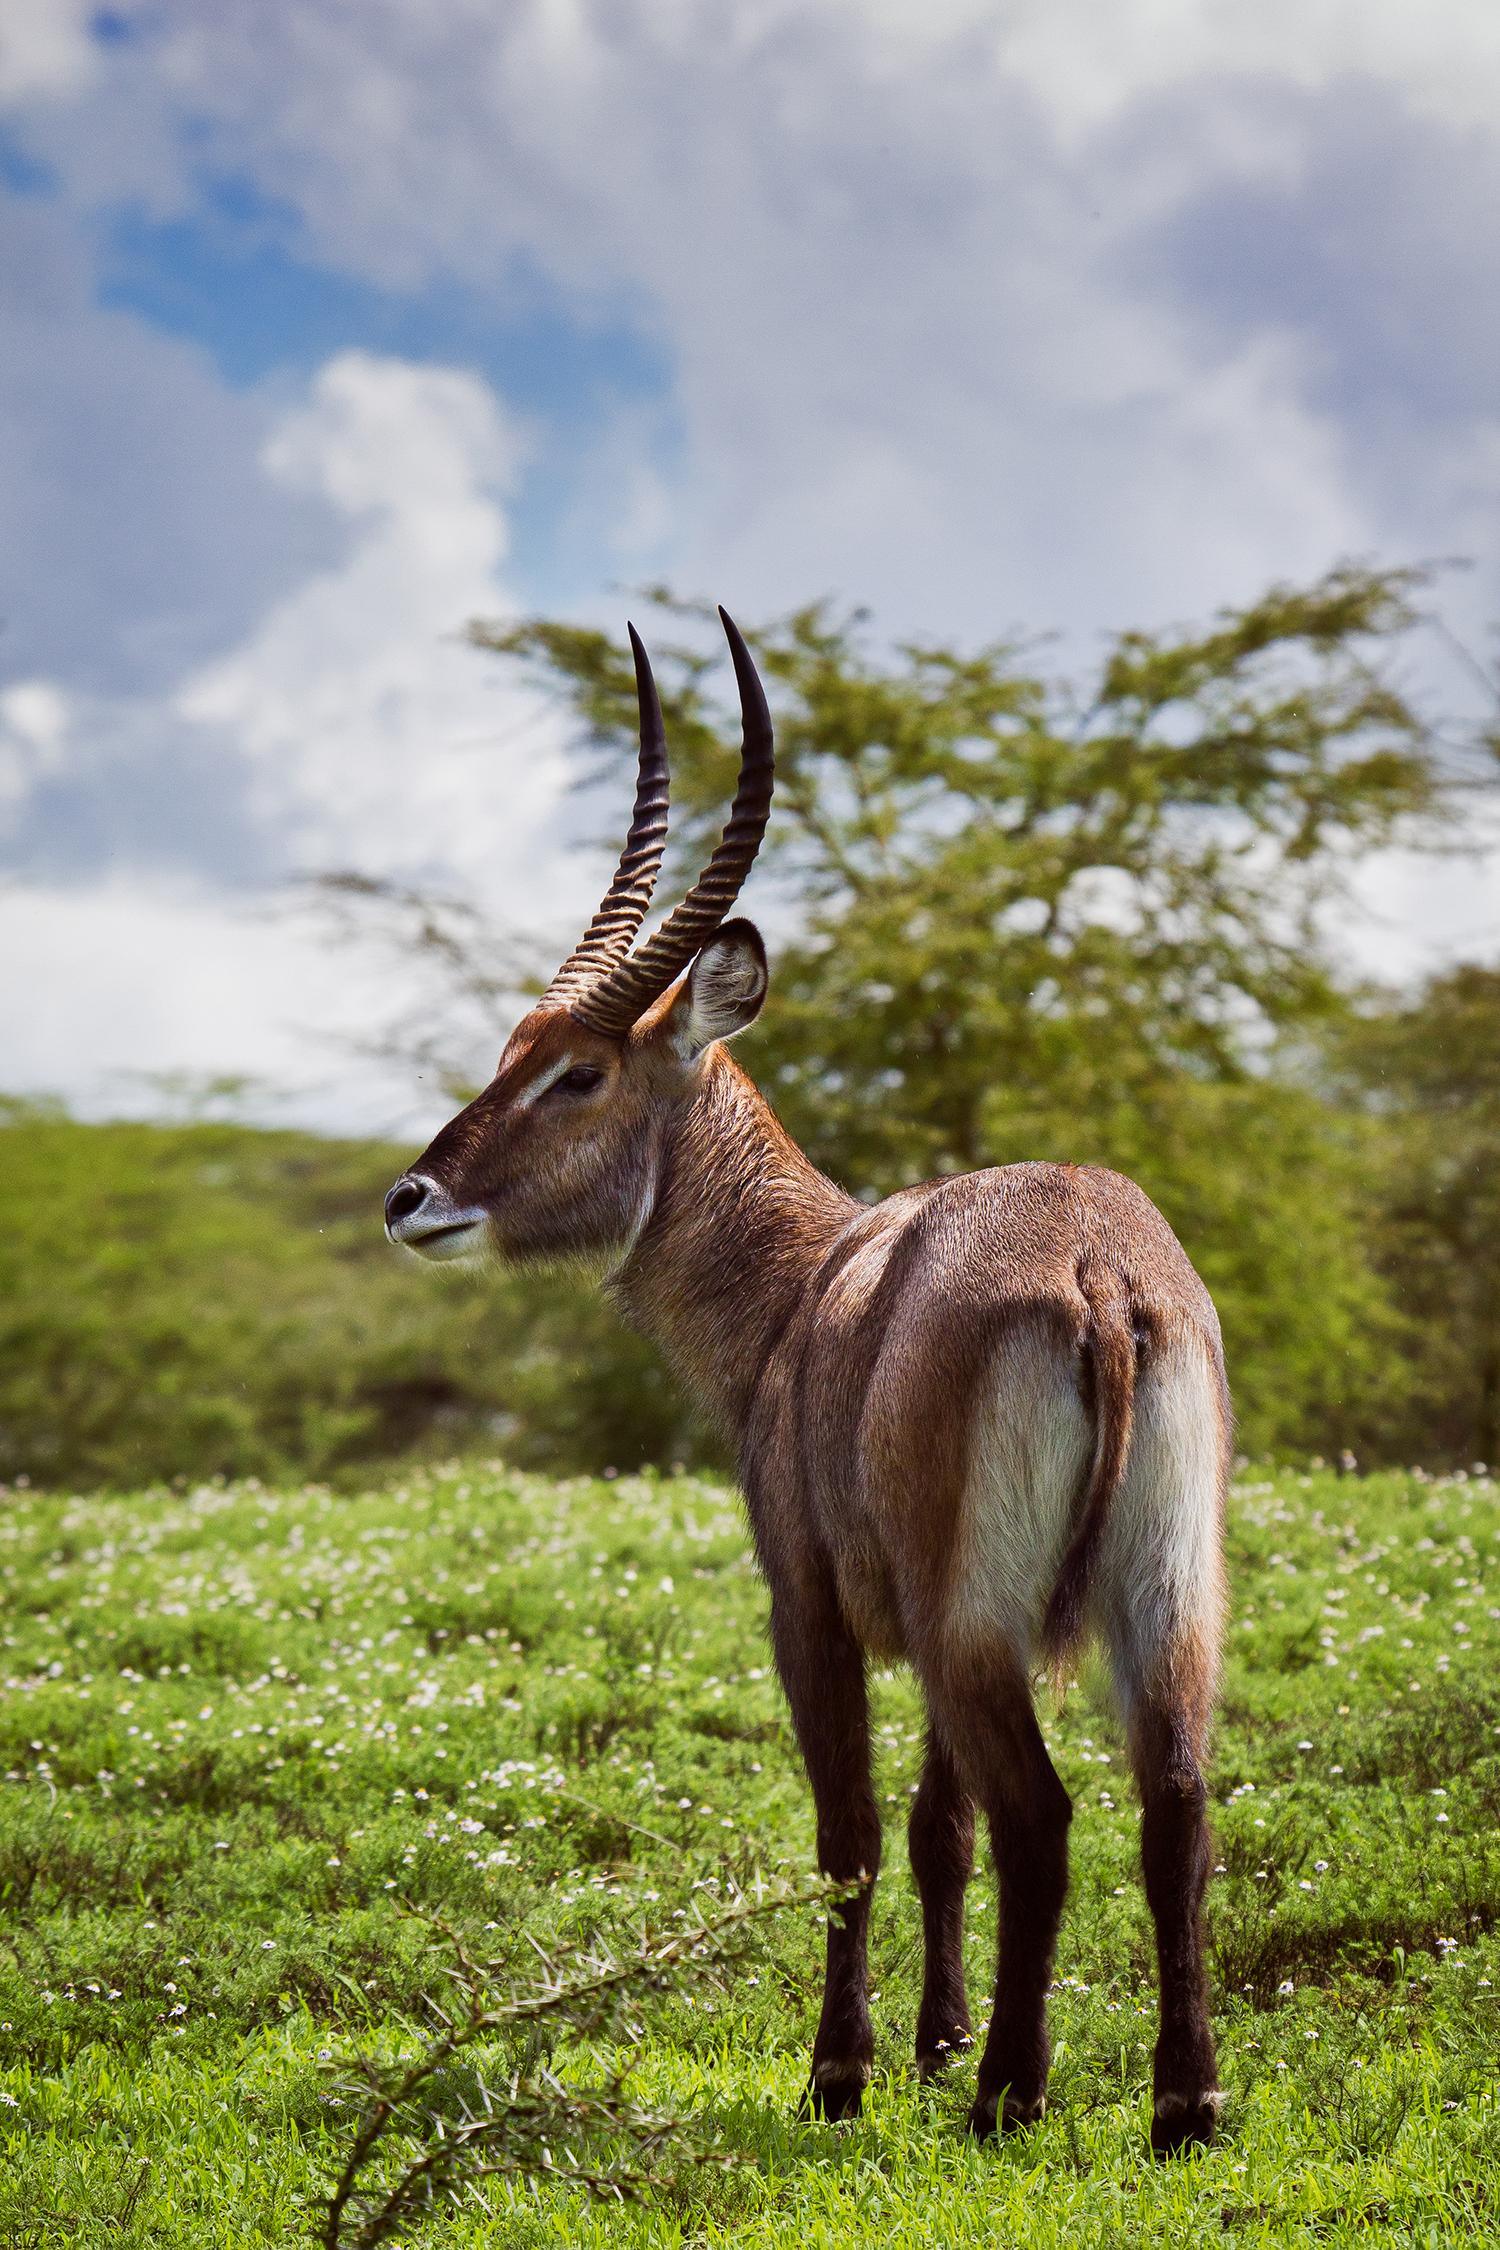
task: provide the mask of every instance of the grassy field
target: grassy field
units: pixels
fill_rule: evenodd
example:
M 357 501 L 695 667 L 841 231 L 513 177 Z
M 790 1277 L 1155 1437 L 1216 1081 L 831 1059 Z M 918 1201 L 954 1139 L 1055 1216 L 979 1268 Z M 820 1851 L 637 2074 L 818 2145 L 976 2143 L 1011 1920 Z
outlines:
M 416 1477 L 355 1497 L 245 1485 L 85 1499 L 7 1493 L 0 1514 L 5 1618 L 0 1874 L 6 1918 L 0 1997 L 0 2244 L 225 2247 L 306 2240 L 350 2132 L 349 2104 L 333 2090 L 354 2048 L 410 2049 L 412 2012 L 444 1981 L 430 1931 L 398 1902 L 427 1904 L 501 1959 L 651 1920 L 663 1929 L 732 1880 L 809 1868 L 811 1815 L 763 1639 L 764 1602 L 731 1493 L 695 1478 L 550 1482 L 470 1469 Z M 707 2135 L 753 2162 L 692 2170 L 666 2195 L 607 2209 L 560 2185 L 496 2189 L 496 2212 L 432 2216 L 419 2240 L 471 2244 L 1031 2245 L 1129 2240 L 1354 2243 L 1376 2224 L 1399 2243 L 1500 2238 L 1496 2060 L 1500 2023 L 1500 1490 L 1488 1480 L 1316 1475 L 1244 1480 L 1233 1501 L 1230 1663 L 1212 1776 L 1219 1869 L 1212 1891 L 1212 1954 L 1228 2107 L 1221 2142 L 1207 2157 L 1155 2166 L 1145 2153 L 1153 2002 L 1133 1803 L 1112 1718 L 1086 1676 L 1046 1724 L 1075 1805 L 1073 1890 L 1059 1957 L 1052 2112 L 1036 2134 L 996 2149 L 962 2136 L 972 2063 L 925 2092 L 906 2073 L 917 1973 L 915 1906 L 898 1828 L 918 1761 L 919 1709 L 902 1675 L 875 1682 L 889 1841 L 874 1936 L 881 2072 L 859 2123 L 804 2126 L 793 2118 L 816 2014 L 821 1932 L 807 1909 L 767 1921 L 726 1990 L 690 1985 L 648 2001 L 633 2045 L 641 2096 L 696 2113 Z M 976 2001 L 992 1954 L 993 1884 L 975 1881 L 970 1945 Z

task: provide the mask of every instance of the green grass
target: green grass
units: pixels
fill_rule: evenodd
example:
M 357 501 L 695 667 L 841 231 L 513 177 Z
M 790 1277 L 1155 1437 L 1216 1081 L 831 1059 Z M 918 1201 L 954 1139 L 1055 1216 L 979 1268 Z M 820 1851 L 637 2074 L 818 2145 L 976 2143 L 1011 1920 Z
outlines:
M 697 1478 L 546 1482 L 495 1470 L 418 1475 L 361 1496 L 238 1485 L 89 1499 L 10 1493 L 0 1514 L 6 1692 L 0 1711 L 0 1880 L 6 1939 L 0 1970 L 0 2241 L 9 2249 L 279 2244 L 306 2238 L 350 2123 L 329 2087 L 356 2045 L 398 2041 L 442 1971 L 402 1895 L 431 1906 L 500 1956 L 676 1914 L 698 1887 L 810 1864 L 811 1813 L 764 1642 L 764 1602 L 731 1493 Z M 920 1710 L 903 1675 L 875 1682 L 889 1843 L 873 1938 L 881 2071 L 859 2123 L 835 2128 L 793 2122 L 818 2003 L 821 1934 L 811 1913 L 770 1921 L 726 1993 L 693 1986 L 650 2003 L 638 2052 L 640 2095 L 690 2110 L 753 2165 L 693 2173 L 665 2199 L 601 2209 L 560 2187 L 517 2192 L 505 2217 L 434 2216 L 422 2241 L 470 2244 L 1034 2245 L 1231 2239 L 1238 2243 L 1439 2242 L 1500 2237 L 1500 2146 L 1494 2095 L 1500 2016 L 1500 1493 L 1490 1481 L 1317 1476 L 1245 1481 L 1233 1500 L 1230 1659 L 1212 1776 L 1219 1872 L 1212 1889 L 1212 1957 L 1228 2105 L 1221 2142 L 1207 2157 L 1154 2166 L 1145 2151 L 1154 2002 L 1131 1794 L 1113 1721 L 1086 1679 L 1046 1724 L 1075 1803 L 1073 1888 L 1058 1971 L 1052 2112 L 1026 2140 L 979 2149 L 961 2133 L 973 2064 L 925 2093 L 906 2074 L 919 1958 L 899 1823 L 916 1770 Z M 977 2002 L 992 1949 L 993 1883 L 975 1881 L 970 1945 Z

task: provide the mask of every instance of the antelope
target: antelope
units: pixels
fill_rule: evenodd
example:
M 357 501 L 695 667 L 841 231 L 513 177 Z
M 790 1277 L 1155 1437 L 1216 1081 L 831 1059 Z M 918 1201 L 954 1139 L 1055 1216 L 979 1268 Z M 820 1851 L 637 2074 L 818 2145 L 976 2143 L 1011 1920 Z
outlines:
M 1160 1996 L 1151 2143 L 1159 2154 L 1211 2139 L 1220 2098 L 1203 1960 L 1202 1910 L 1209 1860 L 1202 1762 L 1218 1663 L 1230 1412 L 1218 1321 L 1208 1293 L 1162 1215 L 1131 1180 L 1098 1167 L 1036 1161 L 941 1178 L 862 1204 L 813 1167 L 724 1044 L 757 1018 L 768 990 L 767 953 L 755 926 L 730 914 L 768 825 L 775 762 L 769 707 L 744 639 L 722 610 L 742 711 L 741 771 L 727 826 L 699 878 L 653 935 L 637 944 L 667 837 L 669 761 L 649 659 L 632 625 L 641 742 L 633 817 L 614 878 L 579 944 L 510 1035 L 491 1083 L 440 1132 L 385 1200 L 388 1236 L 428 1259 L 604 1260 L 613 1296 L 731 1436 L 769 1605 L 773 1650 L 815 1802 L 818 1863 L 845 1900 L 828 1918 L 825 1988 L 804 2108 L 830 2120 L 857 2114 L 873 2066 L 866 1932 L 883 1839 L 872 1779 L 867 1662 L 909 1662 L 927 1704 L 926 1753 L 908 1824 L 926 1958 L 914 2046 L 924 2081 L 972 2043 L 962 1953 L 964 1901 L 980 1811 L 992 1838 L 1001 1908 L 994 1997 L 969 2125 L 980 2136 L 1033 2124 L 1044 2113 L 1050 2056 L 1046 2004 L 1066 1886 L 1070 1799 L 1050 1759 L 1033 1703 L 1034 1679 L 1069 1663 L 1086 1632 L 1105 1648 L 1142 1802 L 1142 1874 L 1156 1933 Z

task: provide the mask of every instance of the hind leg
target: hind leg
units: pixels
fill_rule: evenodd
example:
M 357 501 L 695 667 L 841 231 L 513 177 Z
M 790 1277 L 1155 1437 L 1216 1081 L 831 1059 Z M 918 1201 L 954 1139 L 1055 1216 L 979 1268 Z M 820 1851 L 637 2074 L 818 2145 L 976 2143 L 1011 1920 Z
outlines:
M 1218 1361 L 1202 1349 L 1181 1342 L 1149 1361 L 1137 1392 L 1135 1441 L 1100 1558 L 1099 1601 L 1142 1803 L 1142 1872 L 1156 1933 L 1160 1997 L 1159 2028 L 1154 2065 L 1153 2149 L 1164 2154 L 1211 2140 L 1220 2104 L 1204 1962 L 1203 1905 L 1211 1857 L 1202 1766 L 1215 1687 L 1223 1600 L 1222 1523 L 1227 1466 L 1227 1423 Z
M 980 2136 L 1037 2122 L 1044 2112 L 1050 2055 L 1046 2003 L 1067 1882 L 1067 1841 L 1072 1805 L 1048 1755 L 1034 1712 L 1028 1682 L 1010 1657 L 1001 1656 L 963 1683 L 949 1679 L 927 1683 L 936 1721 L 953 1749 L 959 1773 L 989 1820 L 1000 1892 L 1000 1929 L 994 2003 L 969 2125 Z
M 1155 1927 L 1159 1982 L 1159 2026 L 1154 2061 L 1152 2147 L 1160 2155 L 1211 2141 L 1220 2104 L 1204 1956 L 1203 1908 L 1211 1857 L 1206 1790 L 1201 1770 L 1214 1682 L 1218 1584 L 1216 1576 L 1205 1583 L 1197 1623 L 1182 1623 L 1186 1600 L 1153 1599 L 1144 1587 L 1127 1620 L 1117 1607 L 1113 1641 L 1116 1679 L 1127 1723 L 1131 1760 L 1142 1804 L 1141 1852 L 1144 1884 Z
M 916 2060 L 919 2076 L 926 2080 L 972 2043 L 962 1953 L 965 1891 L 972 1871 L 975 1809 L 953 1761 L 937 1734 L 930 1730 L 924 1766 L 909 1821 L 909 1858 L 921 1901 L 924 1939 L 924 1980 L 916 2032 Z
M 1200 1768 L 1203 1728 L 1190 1696 L 1157 1693 L 1142 1696 L 1130 1716 L 1131 1755 L 1143 1806 L 1142 1859 L 1145 1887 L 1156 1930 L 1160 2000 L 1159 2030 L 1154 2060 L 1152 2146 L 1160 2155 L 1212 2140 L 1220 2102 L 1204 1960 L 1203 1905 L 1210 1862 L 1205 1788 Z

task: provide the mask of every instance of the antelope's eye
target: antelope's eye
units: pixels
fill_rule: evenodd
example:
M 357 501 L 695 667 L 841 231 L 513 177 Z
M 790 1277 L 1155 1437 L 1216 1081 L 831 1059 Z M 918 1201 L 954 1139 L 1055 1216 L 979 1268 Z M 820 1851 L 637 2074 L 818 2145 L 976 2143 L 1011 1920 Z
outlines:
M 599 1067 L 577 1064 L 564 1073 L 555 1083 L 555 1090 L 567 1094 L 582 1094 L 595 1090 L 603 1081 L 605 1073 Z

